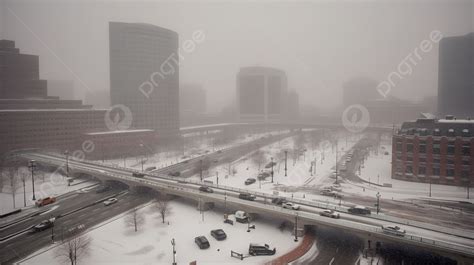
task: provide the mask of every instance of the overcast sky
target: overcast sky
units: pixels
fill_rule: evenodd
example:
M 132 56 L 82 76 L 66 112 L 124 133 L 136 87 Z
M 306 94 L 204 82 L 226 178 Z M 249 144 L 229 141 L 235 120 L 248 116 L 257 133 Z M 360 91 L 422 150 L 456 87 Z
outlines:
M 86 90 L 109 90 L 108 21 L 115 21 L 148 23 L 178 31 L 180 42 L 190 39 L 193 31 L 202 30 L 206 37 L 193 53 L 186 55 L 180 66 L 180 82 L 201 83 L 208 92 L 208 110 L 217 111 L 232 102 L 235 96 L 235 77 L 240 67 L 256 65 L 277 67 L 287 72 L 289 87 L 297 91 L 303 104 L 313 104 L 324 109 L 341 103 L 341 86 L 345 81 L 358 76 L 365 76 L 380 81 L 385 80 L 390 72 L 396 71 L 397 65 L 426 39 L 433 30 L 438 30 L 445 36 L 463 35 L 474 30 L 474 0 L 460 1 L 385 1 L 214 1 L 75 1 L 71 0 L 53 1 L 0 0 L 2 38 L 15 40 L 19 48 L 26 53 L 40 55 L 41 79 L 72 79 L 75 83 L 77 97 L 82 98 Z M 418 99 L 437 93 L 438 44 L 414 67 L 414 72 L 396 84 L 393 94 L 402 98 Z

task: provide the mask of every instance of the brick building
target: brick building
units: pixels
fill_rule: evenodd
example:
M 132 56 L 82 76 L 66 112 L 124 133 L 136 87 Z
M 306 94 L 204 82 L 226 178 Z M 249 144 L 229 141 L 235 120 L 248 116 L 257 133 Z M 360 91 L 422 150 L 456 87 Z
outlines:
M 459 120 L 451 116 L 447 116 L 446 119 L 420 119 L 413 121 L 403 123 L 401 129 L 393 136 L 392 151 L 392 178 L 411 181 L 463 186 L 469 185 L 474 182 L 474 120 Z

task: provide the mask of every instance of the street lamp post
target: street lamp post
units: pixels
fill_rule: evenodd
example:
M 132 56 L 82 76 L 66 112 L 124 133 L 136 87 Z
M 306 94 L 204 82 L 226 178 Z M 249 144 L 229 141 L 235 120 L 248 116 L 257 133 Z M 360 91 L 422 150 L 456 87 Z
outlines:
M 377 207 L 376 209 L 378 215 L 380 211 L 380 198 L 381 196 L 379 192 L 377 192 L 376 196 L 377 198 L 376 208 Z
M 36 200 L 35 194 L 34 179 L 34 170 L 36 167 L 36 161 L 34 160 L 30 160 L 29 163 L 30 163 L 29 168 L 31 169 L 32 183 L 32 189 L 33 195 L 32 199 L 35 200 Z
M 273 161 L 273 157 L 271 157 L 271 170 L 272 184 L 274 181 L 274 176 Z
M 285 152 L 285 178 L 287 175 L 287 155 L 288 151 L 287 150 L 283 151 Z
M 69 177 L 69 152 L 67 149 L 64 153 L 66 156 L 66 174 L 68 185 L 69 186 L 70 186 Z
M 171 242 L 173 249 L 173 261 L 172 265 L 177 265 L 176 260 L 176 251 L 175 247 L 176 243 L 174 237 L 171 241 Z
M 295 236 L 294 241 L 297 242 L 298 242 L 297 230 L 298 224 L 297 225 L 298 218 L 298 214 L 296 211 L 295 216 L 295 225 L 294 234 Z
M 203 169 L 203 161 L 204 160 L 200 159 L 200 179 L 202 183 L 203 177 L 202 173 Z

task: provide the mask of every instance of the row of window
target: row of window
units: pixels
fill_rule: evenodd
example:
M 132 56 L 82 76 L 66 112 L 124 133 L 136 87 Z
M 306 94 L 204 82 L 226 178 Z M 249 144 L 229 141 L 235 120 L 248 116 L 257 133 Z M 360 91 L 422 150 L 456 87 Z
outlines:
M 442 175 L 450 177 L 452 177 L 456 176 L 455 171 L 455 169 L 451 168 L 446 168 L 443 173 L 440 168 L 441 167 L 432 167 L 431 170 L 431 175 L 436 176 L 441 176 L 442 172 L 443 174 Z M 409 175 L 411 174 L 418 173 L 415 175 L 426 175 L 427 173 L 427 167 L 421 166 L 419 166 L 417 172 L 414 172 L 413 166 L 411 165 L 407 165 L 404 172 Z M 470 174 L 470 170 L 468 169 L 462 169 L 460 173 L 460 177 L 463 178 L 469 178 Z M 396 170 L 399 172 L 403 172 L 404 171 L 400 169 Z

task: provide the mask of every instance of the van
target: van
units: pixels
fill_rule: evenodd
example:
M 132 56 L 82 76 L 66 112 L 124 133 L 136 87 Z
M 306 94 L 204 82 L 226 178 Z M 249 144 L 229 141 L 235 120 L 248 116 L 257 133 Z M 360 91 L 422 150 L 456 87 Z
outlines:
M 271 249 L 268 244 L 250 244 L 249 247 L 249 255 L 255 256 L 262 255 L 274 255 L 276 252 L 276 248 Z
M 242 211 L 236 211 L 235 214 L 236 221 L 242 223 L 247 223 L 248 221 L 248 216 L 246 212 Z
M 248 193 L 240 193 L 239 196 L 239 198 L 245 200 L 254 201 L 256 198 L 256 196 L 252 194 Z

